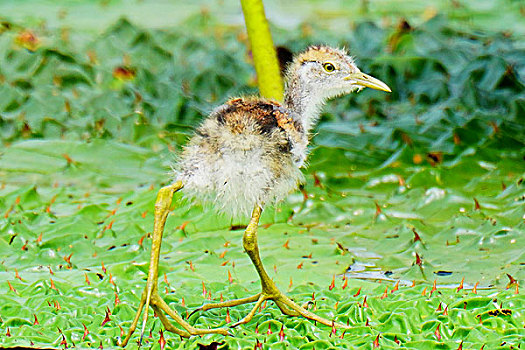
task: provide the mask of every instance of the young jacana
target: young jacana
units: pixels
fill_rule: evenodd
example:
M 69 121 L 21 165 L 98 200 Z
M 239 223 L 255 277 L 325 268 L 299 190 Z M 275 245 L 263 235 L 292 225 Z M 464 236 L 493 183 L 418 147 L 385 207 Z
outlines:
M 352 59 L 344 50 L 323 46 L 313 46 L 295 57 L 287 70 L 284 104 L 256 97 L 236 98 L 217 108 L 206 118 L 184 149 L 175 171 L 175 181 L 159 191 L 155 207 L 155 218 L 151 256 L 147 284 L 142 296 L 138 311 L 122 346 L 126 345 L 137 325 L 142 310 L 145 306 L 141 339 L 145 329 L 149 306 L 153 308 L 166 329 L 182 336 L 200 335 L 212 333 L 229 334 L 225 328 L 201 329 L 192 327 L 164 302 L 157 290 L 159 254 L 164 226 L 174 193 L 185 187 L 185 195 L 202 200 L 213 201 L 216 209 L 236 215 L 252 216 L 244 234 L 243 244 L 260 278 L 262 291 L 253 297 L 203 305 L 199 310 L 228 307 L 255 302 L 253 309 L 233 327 L 250 321 L 257 310 L 265 300 L 273 300 L 285 315 L 302 316 L 328 326 L 348 327 L 322 318 L 295 303 L 281 292 L 267 274 L 260 259 L 257 241 L 257 228 L 263 206 L 277 203 L 297 188 L 304 178 L 301 171 L 308 154 L 309 135 L 318 118 L 320 110 L 325 100 L 369 87 L 375 89 L 390 92 L 390 88 L 381 81 L 361 72 Z M 183 330 L 173 325 L 166 315 L 170 316 Z

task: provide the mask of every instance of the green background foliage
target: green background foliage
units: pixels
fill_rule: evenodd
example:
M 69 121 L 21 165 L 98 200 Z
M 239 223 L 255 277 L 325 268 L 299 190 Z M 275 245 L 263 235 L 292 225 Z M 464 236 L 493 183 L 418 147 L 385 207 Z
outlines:
M 270 302 L 250 323 L 232 330 L 232 338 L 213 335 L 183 340 L 165 333 L 169 349 L 246 348 L 360 349 L 384 348 L 437 349 L 465 349 L 508 349 L 523 345 L 525 314 L 523 291 L 506 274 L 524 286 L 524 225 L 525 61 L 519 1 L 502 0 L 490 3 L 500 11 L 491 17 L 489 8 L 476 8 L 469 2 L 437 2 L 424 7 L 412 2 L 363 1 L 349 8 L 329 2 L 310 1 L 305 9 L 290 16 L 300 25 L 294 29 L 281 25 L 286 17 L 277 3 L 269 3 L 275 43 L 296 52 L 315 42 L 350 48 L 360 68 L 392 86 L 392 95 L 370 90 L 328 102 L 313 140 L 304 190 L 291 195 L 280 207 L 265 209 L 260 230 L 260 252 L 272 278 L 299 303 L 313 299 L 317 314 L 355 326 L 344 334 L 299 318 L 284 317 Z M 6 15 L 0 26 L 0 292 L 0 343 L 5 346 L 112 348 L 132 320 L 145 282 L 156 191 L 171 180 L 168 168 L 200 119 L 229 97 L 257 93 L 244 28 L 220 14 L 240 6 L 212 4 L 190 16 L 174 16 L 175 27 L 158 29 L 168 19 L 151 17 L 147 2 L 73 2 L 63 9 L 44 2 L 23 2 L 15 14 L 13 1 L 0 5 Z M 167 224 L 161 258 L 160 294 L 183 316 L 210 299 L 244 297 L 258 292 L 259 283 L 241 245 L 243 221 L 214 215 L 209 207 L 183 202 L 177 193 Z M 192 315 L 189 322 L 200 327 L 226 326 L 226 309 Z M 160 321 L 152 317 L 148 324 L 145 348 L 159 348 Z M 228 310 L 233 322 L 243 317 L 249 305 Z M 39 18 L 23 16 L 24 7 L 40 9 Z M 115 17 L 125 12 L 131 20 Z M 135 11 L 147 11 L 139 19 Z

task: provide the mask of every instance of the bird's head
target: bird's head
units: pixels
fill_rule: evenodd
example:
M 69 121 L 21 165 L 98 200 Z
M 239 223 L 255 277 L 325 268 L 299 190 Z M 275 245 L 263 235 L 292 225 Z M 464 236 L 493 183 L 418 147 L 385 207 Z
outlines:
M 324 99 L 330 98 L 360 90 L 365 87 L 390 92 L 392 91 L 385 83 L 371 76 L 361 72 L 354 62 L 353 58 L 347 54 L 344 50 L 323 46 L 311 46 L 304 52 L 296 56 L 288 70 L 288 75 L 289 79 L 294 75 L 306 89 Z

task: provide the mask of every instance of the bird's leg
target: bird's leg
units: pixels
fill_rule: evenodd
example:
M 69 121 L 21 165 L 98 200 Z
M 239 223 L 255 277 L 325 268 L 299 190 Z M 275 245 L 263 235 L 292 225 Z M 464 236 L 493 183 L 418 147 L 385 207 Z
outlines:
M 178 313 L 170 308 L 159 295 L 157 290 L 159 259 L 163 232 L 165 224 L 174 193 L 180 190 L 184 186 L 180 180 L 168 186 L 164 187 L 159 190 L 155 204 L 155 213 L 152 243 L 147 283 L 144 291 L 142 294 L 138 310 L 126 337 L 120 345 L 125 347 L 136 328 L 143 308 L 146 306 L 144 312 L 139 345 L 142 341 L 148 316 L 149 306 L 153 307 L 165 328 L 181 336 L 188 337 L 192 335 L 196 335 L 214 333 L 228 335 L 227 329 L 201 329 L 195 328 L 182 319 Z M 184 330 L 179 329 L 172 324 L 163 313 L 167 314 L 175 320 Z
M 243 237 L 243 245 L 245 250 L 249 256 L 260 278 L 262 290 L 262 292 L 251 297 L 222 302 L 220 303 L 207 304 L 197 310 L 207 310 L 222 307 L 230 307 L 252 302 L 257 302 L 248 315 L 230 327 L 234 327 L 249 322 L 265 300 L 273 300 L 283 313 L 290 316 L 301 316 L 328 326 L 334 326 L 338 328 L 348 329 L 350 327 L 346 325 L 328 320 L 314 314 L 307 310 L 308 303 L 303 306 L 298 305 L 280 291 L 264 269 L 260 256 L 257 238 L 257 232 L 259 220 L 262 210 L 261 206 L 256 206 L 253 211 L 249 225 L 247 227 Z
M 250 222 L 245 231 L 243 238 L 243 245 L 246 252 L 252 261 L 260 278 L 262 289 L 262 293 L 268 296 L 278 295 L 280 293 L 275 284 L 270 278 L 264 268 L 260 257 L 257 238 L 258 225 L 262 210 L 261 206 L 256 206 L 253 211 Z
M 328 326 L 335 326 L 339 328 L 350 328 L 346 325 L 328 320 L 313 314 L 303 307 L 298 305 L 280 291 L 275 284 L 270 278 L 266 272 L 261 261 L 258 247 L 257 236 L 257 231 L 259 219 L 262 211 L 262 207 L 256 206 L 253 211 L 251 220 L 245 232 L 243 239 L 244 248 L 252 261 L 260 277 L 262 289 L 262 293 L 265 299 L 270 299 L 274 301 L 283 313 L 293 316 L 297 316 L 300 315 L 308 319 L 313 320 Z M 252 312 L 246 317 L 251 316 Z

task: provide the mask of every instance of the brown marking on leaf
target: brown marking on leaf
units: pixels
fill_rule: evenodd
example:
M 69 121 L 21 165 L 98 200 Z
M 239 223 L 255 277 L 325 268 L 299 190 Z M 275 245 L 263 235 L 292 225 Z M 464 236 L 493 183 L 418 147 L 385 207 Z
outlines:
M 437 283 L 436 278 L 433 283 L 433 284 L 432 288 L 430 292 L 430 297 L 437 289 Z
M 423 160 L 422 156 L 419 154 L 415 154 L 413 157 L 413 163 L 416 164 L 421 164 Z
M 335 286 L 335 275 L 333 275 L 332 281 L 329 287 L 330 292 Z
M 430 152 L 427 154 L 427 158 L 429 162 L 433 167 L 442 163 L 443 157 L 443 153 L 441 152 Z
M 421 267 L 422 265 L 422 260 L 418 254 L 417 252 L 416 254 L 416 259 L 415 264 Z
M 489 125 L 492 127 L 493 131 L 494 134 L 498 134 L 499 132 L 499 127 L 495 121 L 491 121 L 490 120 Z
M 427 287 L 424 287 L 424 288 L 421 294 L 422 296 L 426 296 L 426 293 Z
M 480 210 L 481 208 L 479 203 L 477 199 L 475 198 L 473 198 L 475 205 L 475 210 Z
M 301 187 L 300 190 L 300 191 L 303 195 L 303 199 L 304 201 L 308 200 L 308 196 L 309 198 L 307 191 L 303 188 L 305 187 Z
M 231 321 L 230 313 L 229 312 L 229 308 L 227 308 L 227 311 L 225 321 L 226 323 L 230 323 Z
M 115 300 L 114 304 L 116 307 L 119 303 L 120 305 L 120 300 L 117 292 L 115 292 Z
M 465 277 L 463 277 L 459 285 L 456 290 L 456 292 L 458 292 L 463 289 L 463 288 Z
M 84 273 L 85 277 L 85 281 L 87 285 L 91 285 L 89 284 L 91 283 L 88 277 L 87 273 Z
M 107 309 L 105 312 L 105 317 L 102 323 L 101 322 L 101 327 L 102 327 L 107 323 L 111 321 L 109 314 L 109 312 Z
M 160 338 L 158 342 L 160 346 L 160 349 L 163 350 L 164 350 L 164 349 L 166 345 L 166 341 L 164 337 L 162 329 L 160 331 L 159 329 L 160 337 Z
M 54 290 L 58 290 L 57 289 L 55 285 L 53 280 L 51 278 L 50 280 L 50 288 Z
M 334 336 L 336 336 L 336 330 L 335 323 L 332 319 L 331 332 L 329 336 L 329 337 Z
M 113 69 L 113 77 L 119 80 L 126 81 L 132 80 L 134 79 L 136 75 L 136 71 L 134 68 L 127 66 L 118 66 Z
M 282 325 L 280 330 L 279 333 L 279 341 L 282 342 L 284 341 L 285 337 L 284 329 L 284 325 Z
M 185 231 L 185 229 L 190 222 L 191 221 L 186 221 L 184 222 L 179 226 L 176 228 L 182 230 L 184 233 Z
M 518 281 L 509 274 L 507 272 L 506 274 L 509 279 L 509 282 L 506 287 L 506 289 L 510 289 L 512 286 L 516 285 L 516 286 L 518 285 Z
M 365 294 L 363 301 L 362 306 L 366 308 L 368 307 L 367 298 L 367 297 Z
M 290 249 L 289 246 L 289 239 L 287 240 L 286 241 L 283 245 L 284 248 L 289 249 Z
M 455 145 L 459 145 L 461 142 L 461 140 L 458 134 L 456 133 L 454 133 L 453 136 L 453 141 Z
M 356 297 L 359 296 L 361 291 L 361 287 L 359 287 L 359 288 L 355 294 L 352 296 Z
M 459 346 L 457 350 L 462 350 L 462 346 L 463 342 L 462 340 L 460 344 L 459 345 Z
M 18 34 L 15 39 L 15 43 L 20 46 L 28 50 L 33 52 L 37 50 L 40 45 L 40 40 L 35 33 L 28 29 L 25 29 L 18 33 Z
M 345 276 L 343 285 L 342 288 L 343 291 L 347 286 L 348 284 L 348 280 Z
M 71 258 L 73 254 L 72 252 L 69 256 L 64 256 L 63 258 L 65 262 L 69 265 L 73 265 L 71 263 Z
M 375 213 L 375 217 L 379 216 L 381 214 L 382 210 L 381 208 L 377 202 L 375 202 L 376 211 Z
M 15 278 L 21 280 L 19 281 L 23 281 L 23 280 L 20 276 L 17 269 L 15 267 Z
M 39 325 L 39 322 L 37 318 L 36 314 L 34 314 L 34 320 L 33 325 Z
M 314 179 L 314 185 L 315 187 L 324 188 L 324 187 L 319 178 L 317 174 L 314 171 L 313 175 Z
M 477 294 L 477 288 L 479 284 L 479 282 L 476 282 L 476 283 L 473 288 L 472 291 L 474 294 Z
M 440 328 L 440 324 L 438 324 L 434 333 L 434 336 L 435 334 L 437 340 L 440 341 L 441 339 Z
M 60 344 L 60 345 L 64 345 L 65 348 L 68 348 L 68 344 L 66 339 L 64 335 L 61 332 L 62 340 Z
M 297 267 L 297 269 L 302 269 L 303 265 L 302 261 Z
M 391 293 L 392 293 L 398 290 L 399 288 L 399 280 L 397 280 L 395 285 L 391 291 Z
M 107 272 L 107 270 L 102 260 L 101 265 L 101 267 L 104 274 L 108 273 Z
M 64 153 L 63 153 L 62 156 L 67 162 L 68 165 L 76 163 L 75 162 L 68 154 Z
M 414 234 L 413 242 L 415 243 L 415 242 L 419 241 L 423 242 L 422 241 L 419 235 L 414 228 L 412 230 Z
M 82 324 L 84 328 L 84 331 L 82 339 L 83 342 L 87 336 L 89 333 L 89 332 L 85 324 L 83 322 Z
M 234 281 L 233 280 L 230 270 L 228 270 L 228 281 L 230 284 Z
M 412 140 L 409 135 L 405 133 L 401 133 L 401 137 L 404 143 L 408 145 L 408 146 L 412 146 L 413 144 Z
M 387 298 L 388 294 L 388 285 L 385 289 L 384 293 L 383 294 L 380 298 L 380 299 L 384 299 Z
M 379 338 L 380 336 L 379 333 L 373 343 L 373 347 L 376 348 L 380 347 L 379 346 Z

